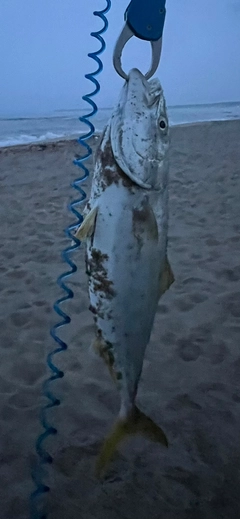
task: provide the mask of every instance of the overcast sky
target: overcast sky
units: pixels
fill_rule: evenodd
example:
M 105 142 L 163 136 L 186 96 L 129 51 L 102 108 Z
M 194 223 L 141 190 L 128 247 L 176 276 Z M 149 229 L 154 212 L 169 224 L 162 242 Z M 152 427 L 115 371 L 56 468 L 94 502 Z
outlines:
M 91 90 L 90 82 L 84 79 L 84 74 L 93 70 L 95 66 L 87 54 L 97 49 L 100 44 L 90 36 L 91 32 L 101 27 L 101 21 L 92 15 L 93 11 L 102 9 L 106 4 L 105 0 L 0 0 L 0 114 L 12 113 L 41 112 L 64 108 L 84 107 L 85 103 L 81 100 L 81 96 Z M 206 103 L 240 100 L 240 0 L 166 0 L 167 13 L 164 31 L 162 58 L 157 74 L 163 85 L 168 105 Z M 99 77 L 101 84 L 101 92 L 97 99 L 99 106 L 106 107 L 114 105 L 123 81 L 117 75 L 112 65 L 112 57 L 113 47 L 123 25 L 123 14 L 130 0 L 112 0 L 112 8 L 108 14 L 109 28 L 105 34 L 107 49 L 103 55 L 104 67 L 103 73 Z M 129 41 L 123 56 L 123 63 L 126 70 L 133 67 L 137 67 L 144 71 L 148 70 L 150 59 L 150 43 L 136 39 Z

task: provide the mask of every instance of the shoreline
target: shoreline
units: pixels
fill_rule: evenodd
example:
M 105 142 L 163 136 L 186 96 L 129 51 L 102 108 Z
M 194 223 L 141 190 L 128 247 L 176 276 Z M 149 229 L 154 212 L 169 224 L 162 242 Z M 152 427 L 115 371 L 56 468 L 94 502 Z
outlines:
M 8 152 L 17 152 L 30 151 L 40 149 L 38 151 L 52 148 L 61 147 L 74 144 L 79 144 L 78 139 L 85 133 L 81 133 L 78 137 L 71 137 L 67 138 L 55 139 L 47 141 L 42 141 L 12 145 L 4 146 L 0 146 L 0 154 L 4 154 Z M 207 127 L 214 125 L 231 124 L 236 121 L 240 121 L 240 119 L 235 118 L 233 119 L 227 119 L 208 121 L 201 121 L 186 123 L 182 123 L 170 125 L 170 131 L 172 132 L 176 128 L 183 128 L 203 126 L 205 125 Z M 94 146 L 99 138 L 102 132 L 97 131 L 94 135 L 90 137 L 87 142 L 89 143 L 93 140 L 94 142 L 91 144 Z

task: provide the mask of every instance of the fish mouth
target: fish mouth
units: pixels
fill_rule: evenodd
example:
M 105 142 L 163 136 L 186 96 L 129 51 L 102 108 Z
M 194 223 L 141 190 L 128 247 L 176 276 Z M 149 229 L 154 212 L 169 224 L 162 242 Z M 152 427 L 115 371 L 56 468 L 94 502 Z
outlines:
M 127 82 L 130 82 L 134 80 L 141 80 L 143 82 L 148 83 L 148 82 L 145 77 L 139 69 L 135 68 L 132 68 L 129 73 Z
M 129 73 L 127 82 L 127 87 L 131 92 L 139 90 L 140 87 L 145 95 L 145 99 L 147 100 L 147 105 L 150 106 L 156 101 L 163 92 L 161 84 L 158 78 L 154 78 L 150 80 L 147 80 L 140 70 L 136 68 L 132 68 Z

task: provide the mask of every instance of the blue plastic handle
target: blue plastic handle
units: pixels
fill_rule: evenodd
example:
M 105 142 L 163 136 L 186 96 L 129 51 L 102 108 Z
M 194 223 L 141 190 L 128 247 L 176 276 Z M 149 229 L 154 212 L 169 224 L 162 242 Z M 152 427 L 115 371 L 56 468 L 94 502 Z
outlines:
M 150 41 L 154 41 L 159 40 L 162 36 L 164 24 L 165 20 L 166 10 L 165 6 L 166 0 L 132 0 L 127 9 L 125 13 L 125 19 L 127 23 L 135 35 L 141 39 Z

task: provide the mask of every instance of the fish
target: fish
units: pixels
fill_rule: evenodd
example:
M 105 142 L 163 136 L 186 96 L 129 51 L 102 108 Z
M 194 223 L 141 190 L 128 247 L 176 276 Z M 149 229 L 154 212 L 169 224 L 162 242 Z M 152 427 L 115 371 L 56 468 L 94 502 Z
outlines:
M 169 165 L 169 126 L 164 95 L 160 81 L 156 78 L 148 81 L 138 69 L 132 69 L 121 91 L 118 102 L 103 133 L 96 153 L 90 197 L 83 211 L 84 220 L 75 233 L 78 240 L 86 242 L 86 268 L 89 284 L 90 309 L 93 313 L 96 329 L 96 335 L 93 345 L 94 350 L 103 358 L 119 391 L 121 400 L 119 414 L 111 432 L 104 442 L 96 464 L 96 474 L 100 477 L 122 440 L 130 435 L 140 434 L 156 442 L 168 447 L 168 440 L 163 430 L 136 406 L 136 397 L 146 349 L 149 342 L 159 299 L 175 280 L 167 255 L 168 233 L 168 187 Z

